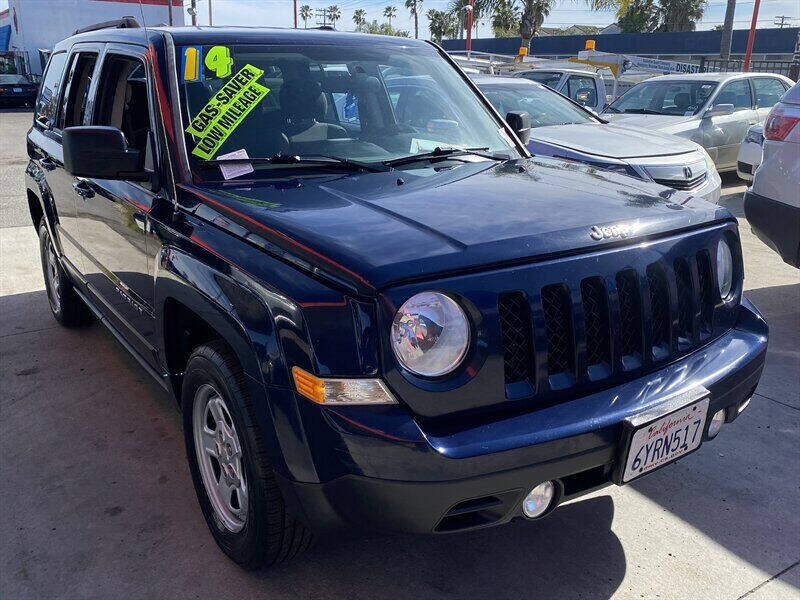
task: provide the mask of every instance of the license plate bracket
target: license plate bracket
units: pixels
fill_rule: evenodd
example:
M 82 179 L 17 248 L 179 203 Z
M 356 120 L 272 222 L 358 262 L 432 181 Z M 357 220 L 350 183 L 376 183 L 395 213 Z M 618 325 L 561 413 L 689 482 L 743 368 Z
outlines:
M 618 485 L 623 485 L 631 482 L 693 452 L 701 446 L 708 414 L 710 399 L 710 393 L 705 387 L 699 386 L 676 396 L 652 410 L 632 416 L 624 421 L 620 449 L 611 479 Z

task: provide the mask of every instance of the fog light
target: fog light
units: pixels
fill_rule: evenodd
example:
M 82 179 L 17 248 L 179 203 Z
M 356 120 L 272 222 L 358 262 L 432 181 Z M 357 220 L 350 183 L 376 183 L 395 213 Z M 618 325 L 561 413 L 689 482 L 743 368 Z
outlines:
M 535 518 L 540 516 L 546 512 L 551 505 L 555 496 L 555 484 L 551 481 L 547 481 L 537 485 L 528 493 L 523 502 L 523 512 L 527 518 Z
M 726 416 L 725 409 L 721 409 L 714 414 L 708 428 L 708 438 L 713 439 L 718 434 L 722 427 L 725 421 Z
M 748 406 L 752 399 L 752 396 L 747 399 L 739 406 L 737 410 L 737 414 L 741 414 Z

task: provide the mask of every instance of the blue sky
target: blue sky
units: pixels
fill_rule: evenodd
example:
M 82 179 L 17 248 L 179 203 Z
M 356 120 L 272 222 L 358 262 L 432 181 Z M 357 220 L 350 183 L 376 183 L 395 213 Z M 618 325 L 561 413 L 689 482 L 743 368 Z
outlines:
M 239 24 L 288 27 L 292 25 L 292 0 L 212 0 L 215 24 Z M 393 24 L 413 33 L 413 20 L 404 7 L 404 0 L 298 0 L 298 5 L 308 4 L 314 9 L 337 4 L 342 12 L 342 18 L 338 25 L 339 29 L 348 30 L 353 28 L 352 17 L 354 11 L 359 8 L 365 9 L 369 19 L 384 20 L 382 13 L 385 5 L 394 4 L 398 10 L 398 17 Z M 560 27 L 572 24 L 591 24 L 603 26 L 615 20 L 614 11 L 590 11 L 583 0 L 559 0 L 544 26 Z M 759 17 L 759 27 L 772 27 L 774 16 L 785 15 L 792 17 L 791 25 L 800 26 L 800 0 L 762 0 Z M 699 29 L 710 29 L 723 21 L 727 0 L 709 0 Z M 749 27 L 754 0 L 738 0 L 734 28 L 745 29 Z M 447 7 L 449 0 L 423 0 L 421 6 L 423 13 L 431 8 L 442 9 Z M 197 0 L 199 24 L 207 24 L 208 0 Z M 478 37 L 491 37 L 490 25 L 487 19 L 479 25 Z M 428 37 L 427 20 L 423 15 L 420 20 L 420 37 Z M 8 6 L 8 0 L 0 0 L 0 10 Z M 188 7 L 190 0 L 183 0 Z M 70 0 L 49 0 L 55 2 Z M 309 26 L 316 24 L 309 21 Z

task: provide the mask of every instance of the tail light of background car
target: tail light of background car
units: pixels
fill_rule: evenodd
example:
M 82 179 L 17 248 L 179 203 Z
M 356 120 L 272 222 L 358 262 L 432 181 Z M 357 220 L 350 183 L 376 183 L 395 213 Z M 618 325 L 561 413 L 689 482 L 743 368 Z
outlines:
M 764 139 L 780 141 L 784 140 L 793 128 L 800 120 L 800 116 L 786 116 L 784 107 L 780 105 L 776 105 L 770 113 L 764 125 Z

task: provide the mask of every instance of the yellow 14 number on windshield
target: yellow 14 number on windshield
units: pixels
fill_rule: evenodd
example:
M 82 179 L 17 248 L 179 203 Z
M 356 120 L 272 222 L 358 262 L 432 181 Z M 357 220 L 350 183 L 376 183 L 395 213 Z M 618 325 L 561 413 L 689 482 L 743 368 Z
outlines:
M 210 70 L 214 71 L 215 75 L 220 78 L 226 78 L 230 76 L 232 71 L 233 60 L 231 57 L 229 48 L 224 46 L 214 46 L 206 52 L 205 61 L 205 66 Z

